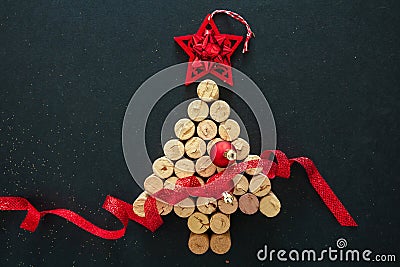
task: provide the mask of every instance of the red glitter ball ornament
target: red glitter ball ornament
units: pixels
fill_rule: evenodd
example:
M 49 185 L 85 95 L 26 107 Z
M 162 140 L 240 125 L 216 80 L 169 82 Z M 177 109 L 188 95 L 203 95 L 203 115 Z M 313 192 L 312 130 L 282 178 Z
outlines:
M 233 145 L 229 142 L 225 141 L 219 141 L 213 145 L 210 151 L 210 157 L 214 165 L 223 168 L 227 167 L 230 163 L 233 163 L 236 159 L 236 150 Z

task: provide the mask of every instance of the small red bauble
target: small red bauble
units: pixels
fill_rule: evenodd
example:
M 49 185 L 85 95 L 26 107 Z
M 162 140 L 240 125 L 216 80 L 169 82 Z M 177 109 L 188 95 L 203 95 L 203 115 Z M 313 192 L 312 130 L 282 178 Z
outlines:
M 230 163 L 233 163 L 236 159 L 236 150 L 233 145 L 229 142 L 225 141 L 221 141 L 216 143 L 212 146 L 212 147 L 210 151 L 210 157 L 214 165 L 223 168 L 227 167 Z

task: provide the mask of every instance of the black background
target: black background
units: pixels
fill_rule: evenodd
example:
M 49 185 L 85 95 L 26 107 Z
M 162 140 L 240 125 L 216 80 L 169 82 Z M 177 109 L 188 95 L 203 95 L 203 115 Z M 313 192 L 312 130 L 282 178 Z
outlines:
M 266 244 L 271 248 L 322 249 L 334 245 L 339 237 L 347 238 L 348 248 L 371 249 L 376 253 L 396 254 L 399 259 L 399 129 L 399 1 L 134 1 L 3 1 L 0 10 L 0 95 L 1 111 L 0 137 L 1 195 L 19 195 L 28 198 L 39 210 L 63 207 L 73 210 L 99 225 L 111 229 L 118 229 L 121 225 L 100 206 L 108 193 L 130 202 L 142 191 L 132 179 L 124 161 L 121 144 L 121 130 L 124 113 L 130 98 L 143 81 L 161 69 L 187 60 L 187 56 L 173 41 L 173 36 L 195 33 L 207 13 L 219 8 L 235 10 L 248 20 L 257 37 L 250 42 L 250 52 L 244 55 L 237 51 L 232 61 L 233 65 L 254 80 L 267 98 L 275 116 L 278 136 L 278 147 L 290 156 L 307 156 L 313 159 L 324 177 L 360 225 L 356 228 L 340 227 L 309 184 L 303 169 L 293 166 L 291 180 L 273 180 L 273 188 L 283 204 L 281 214 L 272 220 L 259 215 L 247 217 L 239 213 L 233 216 L 231 231 L 233 246 L 228 254 L 219 256 L 209 252 L 202 256 L 194 256 L 187 248 L 188 231 L 184 220 L 172 215 L 166 217 L 164 225 L 153 234 L 138 224 L 130 223 L 126 236 L 116 241 L 98 239 L 53 215 L 43 219 L 36 232 L 30 233 L 18 228 L 25 212 L 1 212 L 0 261 L 1 266 L 79 266 L 126 265 L 135 266 L 156 265 L 260 265 L 255 253 Z M 218 15 L 215 20 L 222 33 L 245 35 L 244 26 L 226 16 Z M 321 266 L 337 266 L 342 263 L 325 261 Z M 161 151 L 160 145 L 155 142 L 153 151 Z M 288 262 L 279 264 L 285 266 L 301 266 Z M 382 262 L 379 266 L 390 266 Z

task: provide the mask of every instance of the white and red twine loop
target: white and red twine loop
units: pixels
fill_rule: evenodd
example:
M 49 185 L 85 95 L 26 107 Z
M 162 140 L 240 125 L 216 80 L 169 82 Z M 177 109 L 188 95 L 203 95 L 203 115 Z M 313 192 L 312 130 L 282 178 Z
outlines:
M 254 32 L 251 29 L 249 24 L 243 17 L 236 13 L 232 11 L 226 10 L 214 10 L 210 15 L 208 19 L 211 20 L 215 14 L 219 14 L 221 13 L 226 14 L 231 17 L 238 21 L 244 25 L 245 25 L 247 32 L 246 37 L 243 48 L 242 53 L 248 52 L 248 44 L 250 39 L 255 36 Z

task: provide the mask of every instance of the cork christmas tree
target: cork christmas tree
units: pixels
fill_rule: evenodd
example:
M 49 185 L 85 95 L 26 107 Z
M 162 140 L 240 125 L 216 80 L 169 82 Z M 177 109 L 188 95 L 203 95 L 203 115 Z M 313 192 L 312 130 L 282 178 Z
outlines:
M 231 109 L 228 103 L 219 99 L 219 88 L 213 80 L 203 80 L 197 87 L 198 98 L 190 103 L 187 108 L 187 118 L 183 118 L 177 121 L 174 127 L 175 138 L 166 142 L 163 147 L 164 155 L 153 161 L 153 172 L 144 181 L 144 191 L 133 203 L 133 211 L 140 216 L 145 216 L 144 205 L 148 196 L 154 194 L 164 188 L 172 190 L 180 186 L 186 177 L 195 177 L 197 181 L 194 186 L 202 186 L 210 182 L 210 177 L 219 172 L 224 172 L 225 168 L 242 161 L 259 160 L 259 156 L 251 155 L 249 142 L 242 138 L 239 124 L 234 120 L 230 118 Z M 203 254 L 209 249 L 218 254 L 225 254 L 231 248 L 230 215 L 239 211 L 250 216 L 258 211 L 268 217 L 275 217 L 280 212 L 280 202 L 276 196 L 271 190 L 271 183 L 268 177 L 262 173 L 262 167 L 259 168 L 249 168 L 245 172 L 234 177 L 231 190 L 224 192 L 220 199 L 209 197 L 188 197 L 173 205 L 160 199 L 156 200 L 157 209 L 160 215 L 166 215 L 172 212 L 178 216 L 187 220 L 187 225 L 190 232 L 188 246 L 191 251 L 196 254 Z
M 124 155 L 130 171 L 133 177 L 146 178 L 143 182 L 144 191 L 136 199 L 132 205 L 108 194 L 102 207 L 112 214 L 122 223 L 123 227 L 117 230 L 104 229 L 90 222 L 78 214 L 68 209 L 58 209 L 39 211 L 25 198 L 18 196 L 0 196 L 0 211 L 27 211 L 26 216 L 20 227 L 31 232 L 36 230 L 41 218 L 49 214 L 64 218 L 89 233 L 105 239 L 117 239 L 123 237 L 131 219 L 153 232 L 163 224 L 162 215 L 175 214 L 187 221 L 188 247 L 194 254 L 202 254 L 211 249 L 214 253 L 221 254 L 228 252 L 231 246 L 231 215 L 237 211 L 249 215 L 259 212 L 268 217 L 275 217 L 280 212 L 280 202 L 271 189 L 270 179 L 278 177 L 288 179 L 291 175 L 291 166 L 295 164 L 300 165 L 306 172 L 309 182 L 341 226 L 356 226 L 358 225 L 322 176 L 312 160 L 304 156 L 288 158 L 283 151 L 275 150 L 275 144 L 263 147 L 268 149 L 261 152 L 260 156 L 252 155 L 250 145 L 245 135 L 245 130 L 230 107 L 228 99 L 220 99 L 219 89 L 216 83 L 211 80 L 205 80 L 199 83 L 197 90 L 198 99 L 191 101 L 183 118 L 177 119 L 173 127 L 175 137 L 163 144 L 163 154 L 152 163 L 152 171 L 148 170 L 142 156 L 146 153 L 145 130 L 154 102 L 170 90 L 182 83 L 176 75 L 182 71 L 179 64 L 163 70 L 149 78 L 135 93 L 130 102 L 125 114 L 122 132 Z M 235 89 L 243 88 L 247 90 L 238 90 L 244 97 L 248 92 L 254 101 L 248 103 L 259 124 L 261 142 L 266 141 L 262 129 L 275 129 L 271 112 L 263 94 L 251 79 L 231 67 L 231 57 L 239 45 L 243 38 L 235 35 L 220 33 L 212 18 L 217 14 L 226 14 L 246 26 L 247 32 L 242 53 L 248 52 L 248 42 L 254 34 L 246 20 L 237 13 L 221 9 L 207 15 L 196 33 L 174 37 L 177 43 L 189 57 L 184 85 L 189 85 L 208 75 L 217 77 L 223 82 L 233 87 L 233 76 L 235 72 Z M 129 150 L 140 157 L 131 157 Z M 150 85 L 150 95 L 144 90 Z M 243 86 L 237 81 L 244 81 Z

